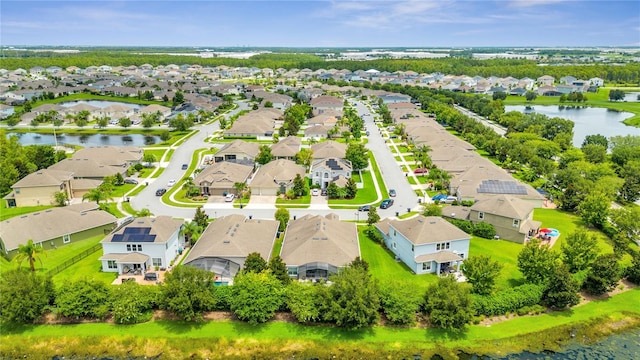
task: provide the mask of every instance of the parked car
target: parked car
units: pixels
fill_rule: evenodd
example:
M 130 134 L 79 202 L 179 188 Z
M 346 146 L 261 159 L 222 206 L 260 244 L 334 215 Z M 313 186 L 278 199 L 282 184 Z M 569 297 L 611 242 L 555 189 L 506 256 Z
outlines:
M 360 207 L 359 206 L 358 211 L 364 212 L 368 212 L 370 209 L 370 205 L 364 205 Z
M 225 196 L 225 202 L 231 202 L 235 199 L 235 195 L 232 193 L 230 193 Z
M 394 200 L 392 199 L 386 199 L 382 201 L 380 205 L 380 209 L 386 209 L 392 206 L 394 202 Z
M 130 178 L 126 178 L 125 180 L 124 178 L 124 183 L 127 184 L 138 184 L 138 181 L 135 179 Z
M 165 194 L 167 190 L 164 188 L 159 188 L 161 189 L 157 189 L 156 194 L 156 196 L 161 196 Z
M 322 189 L 321 192 L 321 196 L 327 196 L 327 189 L 325 188 L 326 189 Z
M 320 189 L 316 188 L 312 189 L 312 193 L 311 191 L 312 196 L 316 196 L 320 195 Z
M 396 196 L 396 192 L 395 189 L 390 189 L 389 191 L 389 195 L 390 197 L 394 197 Z
M 187 170 L 188 168 L 188 164 L 182 164 L 182 170 Z
M 174 186 L 176 184 L 176 180 L 174 179 L 173 179 L 169 181 L 167 186 L 170 187 Z
M 429 170 L 425 168 L 418 168 L 414 170 L 414 174 L 428 174 Z
M 149 281 L 157 281 L 158 279 L 158 274 L 154 272 L 146 272 L 144 276 L 144 280 Z
M 458 200 L 457 197 L 453 196 L 448 196 L 444 199 L 440 200 L 441 203 L 450 204 Z

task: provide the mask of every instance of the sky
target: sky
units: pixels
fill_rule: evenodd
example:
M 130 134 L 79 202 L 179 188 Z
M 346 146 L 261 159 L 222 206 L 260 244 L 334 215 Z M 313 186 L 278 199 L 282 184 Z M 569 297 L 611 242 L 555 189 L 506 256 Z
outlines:
M 319 0 L 277 1 L 210 0 L 190 1 L 108 1 L 86 0 L 64 1 L 1 0 L 0 5 L 0 45 L 99 46 L 294 47 L 416 47 L 523 47 L 640 46 L 640 1 L 518 0 L 397 0 L 323 1 Z

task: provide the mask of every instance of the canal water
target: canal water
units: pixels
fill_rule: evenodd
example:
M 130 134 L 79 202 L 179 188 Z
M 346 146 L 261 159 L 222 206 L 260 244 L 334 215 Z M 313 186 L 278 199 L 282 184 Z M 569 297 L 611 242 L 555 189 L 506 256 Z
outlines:
M 581 147 L 582 143 L 587 135 L 600 134 L 608 138 L 612 136 L 640 135 L 640 128 L 625 125 L 622 121 L 634 115 L 631 113 L 602 108 L 587 107 L 549 106 L 533 105 L 531 111 L 522 105 L 509 105 L 505 107 L 505 112 L 514 111 L 525 113 L 533 112 L 545 115 L 551 117 L 561 117 L 575 122 L 573 144 L 577 147 Z
M 29 133 L 13 133 L 9 132 L 7 135 L 12 136 L 14 135 L 19 137 L 19 143 L 22 145 L 55 145 L 57 140 L 57 145 L 64 145 L 97 146 L 136 146 L 140 147 L 152 145 L 161 142 L 160 136 L 153 136 L 141 134 L 118 135 L 110 134 L 94 134 L 90 135 L 64 134 L 57 134 L 56 138 L 51 134 Z

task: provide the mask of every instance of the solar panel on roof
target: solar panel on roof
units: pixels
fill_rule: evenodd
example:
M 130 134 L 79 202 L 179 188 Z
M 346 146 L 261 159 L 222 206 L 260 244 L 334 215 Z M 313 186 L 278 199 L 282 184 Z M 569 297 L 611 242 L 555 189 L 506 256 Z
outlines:
M 155 242 L 156 234 L 150 234 L 151 228 L 132 227 L 124 228 L 124 232 L 121 234 L 115 234 L 112 238 L 111 242 Z
M 486 180 L 479 185 L 478 189 L 478 193 L 506 194 L 510 194 L 523 195 L 527 194 L 526 187 L 514 181 L 487 180 Z

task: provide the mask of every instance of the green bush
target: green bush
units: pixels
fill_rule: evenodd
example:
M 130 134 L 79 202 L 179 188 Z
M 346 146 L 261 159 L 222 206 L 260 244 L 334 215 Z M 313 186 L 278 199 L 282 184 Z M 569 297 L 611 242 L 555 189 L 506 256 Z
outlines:
M 473 233 L 473 229 L 474 227 L 472 222 L 468 220 L 464 220 L 447 218 L 446 220 L 448 221 L 463 231 L 469 234 Z
M 473 232 L 472 230 L 473 235 L 487 239 L 493 239 L 496 234 L 496 232 L 494 226 L 488 223 L 484 222 L 479 222 L 473 226 Z
M 171 134 L 170 131 L 166 130 L 160 133 L 160 138 L 162 141 L 166 141 L 170 139 L 171 138 Z
M 369 226 L 365 231 L 366 235 L 372 240 L 377 243 L 382 244 L 383 242 L 383 238 L 379 231 L 373 226 Z
M 232 290 L 230 286 L 213 286 L 212 291 L 213 297 L 215 301 L 214 310 L 223 311 L 227 311 L 231 310 L 231 304 L 230 306 L 232 295 Z
M 501 291 L 492 295 L 487 296 L 473 295 L 473 305 L 477 315 L 493 316 L 502 315 L 517 311 L 524 307 L 536 305 L 540 303 L 545 287 L 544 285 L 526 284 Z
M 160 294 L 160 289 L 156 286 L 142 286 L 135 282 L 125 282 L 121 285 L 113 288 L 112 309 L 112 313 L 115 323 L 120 324 L 131 324 L 149 321 L 153 315 L 152 310 L 157 307 Z
M 92 318 L 103 319 L 108 315 L 111 305 L 110 301 L 112 297 L 111 290 L 107 285 L 101 282 L 97 282 L 85 279 L 69 282 L 65 282 L 58 291 L 56 298 L 57 313 L 63 316 L 76 319 L 87 318 Z

